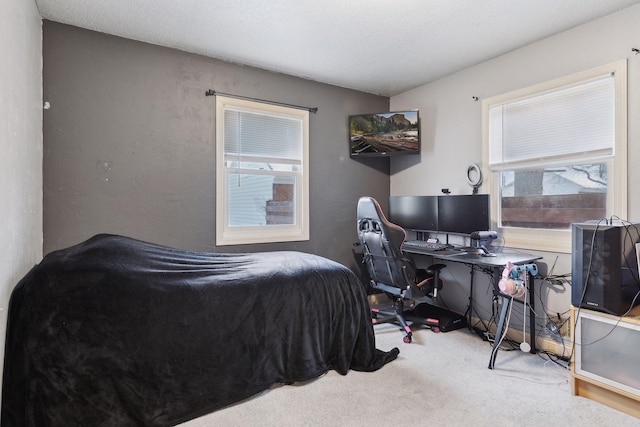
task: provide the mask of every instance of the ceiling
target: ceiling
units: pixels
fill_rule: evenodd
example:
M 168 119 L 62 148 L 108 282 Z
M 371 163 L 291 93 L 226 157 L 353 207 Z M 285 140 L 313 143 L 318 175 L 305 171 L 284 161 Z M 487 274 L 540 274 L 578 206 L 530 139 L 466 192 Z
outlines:
M 169 47 L 339 86 L 387 96 L 395 95 L 597 18 L 637 4 L 639 0 L 312 0 L 35 0 L 42 18 L 127 38 Z

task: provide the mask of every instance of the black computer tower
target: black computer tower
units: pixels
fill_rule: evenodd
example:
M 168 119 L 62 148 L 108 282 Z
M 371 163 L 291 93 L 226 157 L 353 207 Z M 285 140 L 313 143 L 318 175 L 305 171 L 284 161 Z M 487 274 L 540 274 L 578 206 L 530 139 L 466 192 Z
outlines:
M 632 224 L 619 221 L 607 222 L 603 220 L 572 224 L 572 305 L 576 307 L 582 307 L 620 316 L 628 311 L 632 306 L 632 302 L 640 290 L 640 280 L 638 276 L 638 262 L 634 244 L 640 241 L 639 224 Z M 637 297 L 633 305 L 640 303 L 640 297 Z

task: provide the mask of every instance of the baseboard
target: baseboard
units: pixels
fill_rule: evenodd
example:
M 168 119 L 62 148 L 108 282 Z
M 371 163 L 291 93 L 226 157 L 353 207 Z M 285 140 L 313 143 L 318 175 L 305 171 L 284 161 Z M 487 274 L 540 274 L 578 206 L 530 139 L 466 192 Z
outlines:
M 557 356 L 568 360 L 571 356 L 573 346 L 570 337 L 559 337 L 558 340 L 550 337 L 538 336 L 536 338 L 536 345 L 537 349 L 543 351 L 554 354 Z
M 536 350 L 553 354 L 561 358 L 570 358 L 572 350 L 572 342 L 570 337 L 558 335 L 559 336 L 553 336 L 549 334 L 543 334 L 538 333 L 536 337 Z M 527 332 L 523 333 L 522 329 L 508 328 L 507 335 L 508 338 L 516 342 L 522 342 L 524 337 L 528 343 L 530 341 L 530 334 Z M 473 325 L 481 324 L 487 322 L 475 317 L 471 319 Z M 494 336 L 497 329 L 497 325 L 493 324 L 490 327 L 490 331 Z

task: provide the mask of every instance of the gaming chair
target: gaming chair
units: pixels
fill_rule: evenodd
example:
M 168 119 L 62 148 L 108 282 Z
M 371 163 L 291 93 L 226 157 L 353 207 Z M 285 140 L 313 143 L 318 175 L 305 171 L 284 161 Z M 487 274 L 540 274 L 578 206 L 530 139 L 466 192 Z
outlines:
M 446 266 L 442 264 L 434 264 L 426 270 L 418 270 L 409 255 L 403 253 L 402 246 L 406 237 L 406 231 L 399 226 L 388 221 L 378 203 L 373 197 L 361 197 L 358 202 L 357 211 L 357 229 L 359 241 L 362 248 L 363 258 L 362 262 L 366 265 L 371 281 L 371 287 L 384 291 L 393 302 L 393 311 L 372 309 L 373 324 L 377 324 L 393 322 L 399 324 L 405 334 L 404 342 L 409 344 L 412 340 L 412 332 L 407 322 L 421 324 L 429 327 L 437 333 L 439 329 L 439 321 L 435 319 L 416 316 L 412 314 L 412 309 L 405 311 L 404 306 L 404 300 L 411 300 L 413 305 L 413 299 L 425 296 L 435 297 L 438 289 L 442 288 L 442 283 L 439 277 L 439 271 Z

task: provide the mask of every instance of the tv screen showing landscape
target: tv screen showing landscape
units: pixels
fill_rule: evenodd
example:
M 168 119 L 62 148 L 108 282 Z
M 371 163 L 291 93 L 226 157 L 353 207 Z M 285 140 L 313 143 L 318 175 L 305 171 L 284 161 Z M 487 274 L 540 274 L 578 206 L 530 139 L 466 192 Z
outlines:
M 348 117 L 350 152 L 351 156 L 390 156 L 402 154 L 420 154 L 419 114 L 417 110 L 355 115 Z

